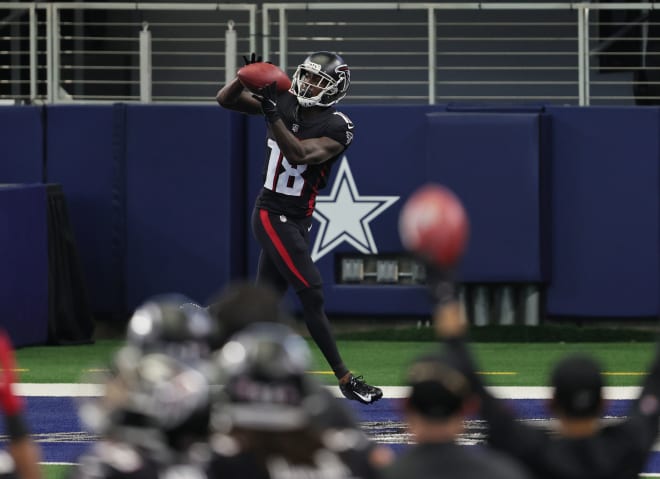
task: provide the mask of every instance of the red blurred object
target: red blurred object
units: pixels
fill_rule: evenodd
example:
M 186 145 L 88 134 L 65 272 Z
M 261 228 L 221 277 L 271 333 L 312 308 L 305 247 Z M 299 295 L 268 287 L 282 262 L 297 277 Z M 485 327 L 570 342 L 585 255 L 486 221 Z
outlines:
M 238 70 L 237 75 L 240 81 L 245 87 L 255 93 L 262 88 L 276 81 L 278 91 L 285 91 L 289 89 L 291 85 L 291 80 L 283 70 L 273 64 L 265 62 L 257 62 L 246 65 Z
M 4 331 L 0 330 L 0 408 L 7 416 L 13 416 L 21 412 L 23 408 L 23 400 L 13 392 L 13 385 L 17 382 L 16 371 L 16 366 L 14 352 L 9 337 Z
M 448 188 L 438 184 L 427 184 L 416 190 L 403 206 L 399 219 L 399 233 L 403 246 L 408 250 L 441 267 L 450 267 L 456 264 L 461 259 L 466 248 L 469 235 L 469 220 L 461 200 Z

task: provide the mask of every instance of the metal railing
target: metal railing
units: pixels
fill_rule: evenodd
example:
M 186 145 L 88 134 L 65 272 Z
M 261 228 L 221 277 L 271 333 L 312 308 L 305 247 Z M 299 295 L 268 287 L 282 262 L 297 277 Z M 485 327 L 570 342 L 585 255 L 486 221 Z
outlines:
M 310 51 L 326 49 L 338 51 L 348 60 L 352 71 L 352 87 L 346 103 L 439 103 L 452 102 L 596 104 L 660 104 L 660 2 L 624 3 L 292 3 L 234 4 L 206 3 L 0 3 L 0 43 L 0 99 L 54 102 L 106 101 L 211 102 L 219 84 L 233 75 L 241 55 L 259 49 L 264 56 L 290 72 Z
M 502 102 L 547 102 L 585 105 L 603 103 L 633 103 L 639 99 L 660 102 L 660 16 L 650 17 L 649 12 L 658 10 L 658 3 L 481 3 L 353 3 L 265 3 L 262 12 L 263 52 L 284 67 L 295 64 L 308 52 L 334 45 L 350 60 L 353 74 L 351 98 L 357 102 L 426 101 L 430 103 L 464 101 Z M 641 85 L 655 91 L 643 98 L 633 92 L 633 87 Z M 345 11 L 346 22 L 335 21 L 338 9 Z M 640 71 L 650 73 L 646 80 L 635 77 Z M 656 49 L 643 49 L 652 43 Z
M 0 98 L 47 102 L 102 101 L 208 101 L 230 71 L 232 77 L 236 69 L 236 51 L 254 51 L 256 47 L 256 4 L 166 3 L 73 3 L 31 4 L 0 3 L 0 12 L 13 12 L 0 26 L 9 33 L 3 40 L 10 45 L 0 56 L 8 59 L 2 67 L 15 72 L 11 77 L 0 79 Z M 28 63 L 30 75 L 21 73 Z M 25 45 L 29 41 L 29 61 Z

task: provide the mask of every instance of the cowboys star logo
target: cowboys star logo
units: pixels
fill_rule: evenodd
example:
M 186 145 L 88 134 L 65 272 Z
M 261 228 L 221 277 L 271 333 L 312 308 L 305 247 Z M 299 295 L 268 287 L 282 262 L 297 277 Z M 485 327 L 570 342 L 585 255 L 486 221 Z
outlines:
M 326 196 L 318 196 L 316 200 L 316 206 L 313 216 L 321 224 L 313 246 L 311 256 L 315 262 L 324 256 L 343 242 L 349 243 L 359 251 L 366 254 L 377 254 L 378 250 L 371 232 L 370 223 L 373 220 L 398 200 L 400 196 L 363 196 L 359 194 L 351 171 L 345 155 L 341 160 L 330 194 Z

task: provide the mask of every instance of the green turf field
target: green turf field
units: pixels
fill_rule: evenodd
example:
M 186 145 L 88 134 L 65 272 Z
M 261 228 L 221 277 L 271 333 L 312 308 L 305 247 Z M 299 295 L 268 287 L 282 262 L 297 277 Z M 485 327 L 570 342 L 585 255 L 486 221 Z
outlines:
M 43 465 L 44 479 L 61 479 L 66 477 L 67 469 L 71 466 L 65 465 L 53 465 L 49 464 L 49 465 Z
M 481 372 L 485 374 L 490 384 L 512 386 L 544 386 L 551 366 L 559 357 L 571 352 L 586 352 L 600 359 L 607 374 L 608 385 L 637 385 L 653 354 L 654 344 L 647 342 L 571 343 L 473 343 L 471 346 L 477 357 Z M 27 347 L 16 352 L 21 381 L 28 383 L 62 383 L 79 382 L 87 371 L 104 367 L 107 360 L 121 343 L 115 340 L 102 340 L 90 345 L 69 346 Z M 402 375 L 407 363 L 417 355 L 440 346 L 433 342 L 389 341 L 355 341 L 339 340 L 338 346 L 347 364 L 359 374 L 363 374 L 371 383 L 381 385 L 401 385 Z M 332 384 L 334 379 L 317 348 L 310 343 L 313 356 L 312 371 L 324 382 Z

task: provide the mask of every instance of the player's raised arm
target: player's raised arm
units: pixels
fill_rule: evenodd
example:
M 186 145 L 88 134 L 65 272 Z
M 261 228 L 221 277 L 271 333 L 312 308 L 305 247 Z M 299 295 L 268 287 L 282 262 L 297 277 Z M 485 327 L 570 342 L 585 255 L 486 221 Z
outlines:
M 216 94 L 216 100 L 219 105 L 227 109 L 233 110 L 249 114 L 262 114 L 261 105 L 259 101 L 253 97 L 252 93 L 244 86 L 238 76 L 237 76 L 222 87 Z M 258 63 L 263 63 L 262 58 L 254 53 L 249 57 L 243 56 L 244 62 L 246 66 Z
M 647 374 L 642 385 L 642 391 L 632 407 L 628 417 L 629 427 L 635 431 L 634 436 L 640 447 L 645 450 L 649 450 L 655 442 L 659 434 L 660 406 L 660 342 L 656 342 L 655 349 L 655 353 Z
M 435 330 L 439 338 L 447 342 L 454 342 L 458 347 L 457 352 L 465 360 L 467 369 L 473 369 L 472 362 L 462 342 L 466 334 L 467 322 L 457 299 L 453 271 L 461 260 L 467 244 L 469 233 L 469 223 L 467 214 L 460 200 L 450 189 L 438 184 L 427 184 L 415 191 L 403 206 L 399 221 L 399 231 L 402 243 L 406 249 L 413 253 L 426 264 L 429 290 L 436 305 L 433 313 Z
M 41 455 L 39 447 L 34 443 L 29 434 L 24 418 L 24 404 L 21 398 L 15 394 L 14 385 L 17 381 L 16 372 L 16 365 L 13 350 L 9 338 L 5 332 L 0 330 L 0 407 L 5 417 L 6 431 L 9 437 L 8 451 L 14 462 L 17 475 L 19 479 L 41 479 L 42 475 L 39 463 Z

